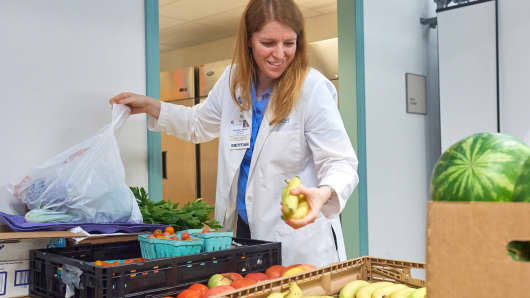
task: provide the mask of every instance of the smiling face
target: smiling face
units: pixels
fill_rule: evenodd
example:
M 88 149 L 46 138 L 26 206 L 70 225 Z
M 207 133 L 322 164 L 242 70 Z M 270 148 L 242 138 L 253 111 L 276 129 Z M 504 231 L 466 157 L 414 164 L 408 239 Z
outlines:
M 277 79 L 284 73 L 295 57 L 297 45 L 297 35 L 295 31 L 288 26 L 276 21 L 269 21 L 259 31 L 252 33 L 250 45 L 254 60 L 258 67 L 258 77 L 260 84 L 271 85 L 273 80 Z

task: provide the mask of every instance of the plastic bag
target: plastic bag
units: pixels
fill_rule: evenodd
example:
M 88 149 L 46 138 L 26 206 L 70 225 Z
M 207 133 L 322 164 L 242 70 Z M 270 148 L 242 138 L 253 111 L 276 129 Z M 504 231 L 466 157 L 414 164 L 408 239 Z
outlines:
M 10 185 L 9 189 L 13 196 L 23 201 L 30 210 L 26 215 L 26 220 L 36 222 L 113 223 L 142 223 L 142 217 L 135 198 L 129 187 L 125 183 L 125 173 L 116 137 L 130 113 L 129 108 L 124 105 L 113 105 L 112 116 L 112 123 L 106 126 L 95 136 L 57 155 L 31 170 L 24 179 L 15 185 Z

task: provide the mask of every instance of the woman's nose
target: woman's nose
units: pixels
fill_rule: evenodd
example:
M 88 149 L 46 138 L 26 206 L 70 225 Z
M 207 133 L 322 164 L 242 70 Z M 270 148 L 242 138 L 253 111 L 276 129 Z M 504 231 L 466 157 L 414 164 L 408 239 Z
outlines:
M 273 53 L 273 57 L 276 58 L 280 59 L 284 57 L 285 48 L 281 45 L 277 45 L 274 49 Z

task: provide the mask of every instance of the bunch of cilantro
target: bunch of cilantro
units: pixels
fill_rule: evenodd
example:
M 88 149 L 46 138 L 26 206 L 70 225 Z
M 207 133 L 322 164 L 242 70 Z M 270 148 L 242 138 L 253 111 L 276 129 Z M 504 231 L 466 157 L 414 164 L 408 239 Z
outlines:
M 149 196 L 143 187 L 129 187 L 136 198 L 139 208 L 142 214 L 144 223 L 149 224 L 162 224 L 172 226 L 177 231 L 187 229 L 199 229 L 206 225 L 214 229 L 218 229 L 222 227 L 217 221 L 210 218 L 210 213 L 215 209 L 200 198 L 189 202 L 179 209 L 178 203 L 173 203 L 163 200 L 156 202 L 150 200 Z

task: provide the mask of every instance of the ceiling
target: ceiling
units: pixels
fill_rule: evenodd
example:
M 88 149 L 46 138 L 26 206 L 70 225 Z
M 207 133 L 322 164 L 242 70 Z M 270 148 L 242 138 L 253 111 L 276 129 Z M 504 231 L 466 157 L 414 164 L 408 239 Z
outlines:
M 228 37 L 235 35 L 241 14 L 249 0 L 159 0 L 160 51 L 168 51 L 180 48 L 192 46 Z M 337 0 L 294 0 L 299 6 L 305 18 L 309 18 L 331 13 L 336 13 Z

